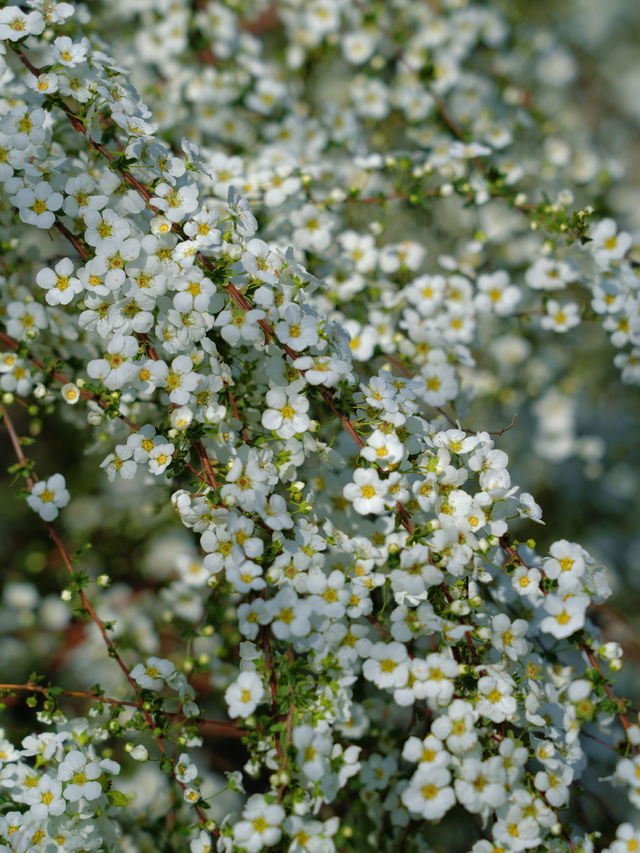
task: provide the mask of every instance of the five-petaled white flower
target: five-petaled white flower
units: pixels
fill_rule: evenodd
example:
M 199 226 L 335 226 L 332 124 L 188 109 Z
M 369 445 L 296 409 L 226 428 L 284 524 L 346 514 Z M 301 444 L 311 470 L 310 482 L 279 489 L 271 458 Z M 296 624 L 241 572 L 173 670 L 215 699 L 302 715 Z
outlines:
M 60 474 L 54 474 L 46 480 L 37 482 L 27 497 L 27 502 L 33 511 L 39 514 L 47 522 L 53 521 L 58 515 L 60 509 L 67 505 L 70 499 L 70 495 L 66 488 L 66 482 L 64 476 Z

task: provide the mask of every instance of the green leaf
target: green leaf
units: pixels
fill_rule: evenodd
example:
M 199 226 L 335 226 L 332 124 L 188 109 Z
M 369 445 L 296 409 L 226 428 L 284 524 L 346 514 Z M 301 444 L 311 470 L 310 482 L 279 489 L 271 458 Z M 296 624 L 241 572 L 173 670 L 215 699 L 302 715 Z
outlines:
M 108 790 L 107 793 L 107 797 L 111 805 L 118 807 L 126 807 L 129 803 L 129 799 L 126 794 L 116 790 Z

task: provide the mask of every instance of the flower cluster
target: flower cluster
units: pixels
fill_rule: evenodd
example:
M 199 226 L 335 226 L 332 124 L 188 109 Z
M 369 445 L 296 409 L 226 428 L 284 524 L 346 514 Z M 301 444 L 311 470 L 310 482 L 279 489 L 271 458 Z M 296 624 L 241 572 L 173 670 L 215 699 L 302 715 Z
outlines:
M 555 388 L 564 360 L 556 336 L 601 319 L 625 383 L 640 384 L 640 318 L 633 238 L 608 216 L 591 225 L 593 209 L 565 186 L 573 182 L 590 191 L 607 162 L 595 154 L 582 173 L 509 78 L 518 58 L 506 18 L 485 4 L 312 2 L 111 4 L 96 14 L 47 0 L 1 10 L 0 237 L 5 257 L 0 275 L 1 410 L 28 506 L 44 520 L 70 579 L 55 604 L 25 580 L 4 587 L 9 628 L 63 635 L 49 669 L 84 689 L 50 686 L 34 673 L 25 684 L 0 684 L 0 692 L 42 697 L 38 734 L 0 743 L 0 780 L 9 805 L 0 818 L 0 840 L 9 850 L 146 849 L 151 845 L 228 853 L 429 849 L 448 845 L 462 809 L 479 820 L 463 841 L 471 852 L 592 850 L 591 827 L 572 811 L 572 787 L 592 782 L 593 741 L 622 753 L 610 777 L 637 807 L 640 732 L 612 687 L 622 649 L 602 637 L 591 608 L 610 597 L 609 579 L 594 550 L 567 539 L 548 513 L 549 545 L 517 538 L 543 520 L 541 506 L 517 484 L 528 471 L 497 430 L 462 428 L 480 417 L 473 400 L 526 397 L 512 375 L 529 360 L 532 412 L 542 425 L 524 455 L 562 460 L 576 453 L 570 381 Z M 55 410 L 82 435 L 92 469 L 91 496 L 60 473 L 40 481 L 11 413 L 23 401 L 34 440 Z M 97 532 L 98 555 L 70 554 L 53 523 L 66 505 L 67 535 Z M 615 816 L 607 850 L 636 849 L 635 827 Z M 86 718 L 67 720 L 59 705 L 81 699 L 91 702 Z M 593 463 L 602 455 L 597 437 L 584 436 L 582 458 Z M 523 123 L 544 149 L 546 169 L 530 154 Z M 529 356 L 547 346 L 553 366 Z M 124 794 L 110 787 L 122 763 Z M 127 72 L 129 48 L 141 63 Z M 36 576 L 47 562 L 25 564 Z
M 4 812 L 0 820 L 0 837 L 9 850 L 46 849 L 69 849 L 83 843 L 88 849 L 104 843 L 116 843 L 121 832 L 112 803 L 127 799 L 124 794 L 111 790 L 112 777 L 120 772 L 120 764 L 108 758 L 99 758 L 91 742 L 98 737 L 94 733 L 89 741 L 82 720 L 73 721 L 57 730 L 25 736 L 19 749 L 14 748 L 6 737 L 6 731 L 0 730 L 2 765 L 0 769 L 0 787 L 8 793 L 14 808 Z

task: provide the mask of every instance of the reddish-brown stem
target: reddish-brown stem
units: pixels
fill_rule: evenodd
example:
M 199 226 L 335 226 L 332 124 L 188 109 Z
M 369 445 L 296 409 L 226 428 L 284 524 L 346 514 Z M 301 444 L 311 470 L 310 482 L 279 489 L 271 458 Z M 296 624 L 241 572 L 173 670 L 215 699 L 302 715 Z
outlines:
M 586 656 L 593 667 L 602 677 L 603 673 L 599 663 L 593 651 L 584 642 L 579 645 L 580 649 Z M 617 715 L 626 733 L 631 725 L 625 713 L 619 709 Z M 604 688 L 607 696 L 614 701 L 619 708 L 620 708 L 620 701 L 611 687 L 605 683 Z M 634 755 L 637 754 L 637 746 L 631 742 L 631 748 Z
M 202 440 L 198 440 L 194 445 L 202 464 L 206 475 L 206 478 L 209 484 L 214 491 L 218 488 L 210 460 L 204 447 Z
M 269 674 L 269 679 L 272 702 L 272 707 L 275 715 L 277 708 L 277 678 L 272 656 L 268 632 L 263 627 L 262 631 L 263 651 L 265 660 L 265 664 Z
M 55 224 L 56 229 L 72 244 L 80 256 L 86 261 L 89 257 L 89 253 L 78 236 L 72 233 L 60 220 L 56 219 Z
M 227 387 L 226 390 L 229 401 L 230 404 L 235 417 L 241 425 L 241 436 L 243 440 L 246 444 L 250 444 L 250 438 L 246 429 L 244 426 L 238 410 L 234 396 L 229 387 Z
M 27 460 L 22 450 L 18 435 L 5 407 L 0 402 L 0 412 L 3 421 L 8 433 L 17 459 L 21 466 L 26 466 Z M 34 473 L 27 476 L 26 480 L 30 490 L 34 487 L 37 477 Z
M 239 727 L 236 723 L 229 721 L 220 721 L 199 717 L 191 719 L 200 726 L 207 728 L 213 736 L 220 735 L 235 738 L 240 738 L 246 735 L 247 731 Z M 141 701 L 135 702 L 117 699 L 100 695 L 86 691 L 70 690 L 62 690 L 61 695 L 89 700 L 114 706 L 122 706 L 135 708 L 141 710 L 143 705 Z M 0 690 L 30 692 L 36 692 L 44 695 L 48 694 L 50 688 L 28 682 L 23 684 L 0 683 Z M 185 715 L 178 712 L 173 712 L 163 710 L 162 715 L 177 720 L 187 719 Z

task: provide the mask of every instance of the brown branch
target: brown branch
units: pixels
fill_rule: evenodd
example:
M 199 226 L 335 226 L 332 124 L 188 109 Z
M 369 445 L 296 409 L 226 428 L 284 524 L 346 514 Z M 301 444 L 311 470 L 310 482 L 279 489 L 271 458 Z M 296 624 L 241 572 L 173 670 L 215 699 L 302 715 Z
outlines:
M 241 436 L 246 444 L 250 444 L 250 438 L 246 429 L 243 424 L 243 422 L 238 410 L 234 396 L 229 387 L 227 387 L 226 392 L 233 412 L 235 417 L 241 425 Z
M 247 731 L 239 727 L 234 721 L 219 721 L 201 717 L 189 718 L 200 726 L 208 728 L 213 736 L 220 735 L 240 738 L 246 735 Z M 135 708 L 142 711 L 143 701 L 135 702 L 117 699 L 86 691 L 70 690 L 63 689 L 60 695 L 76 698 L 88 699 L 100 703 L 108 704 L 114 706 L 122 706 Z M 23 684 L 0 683 L 0 691 L 10 691 L 15 692 L 22 691 L 35 692 L 45 695 L 49 693 L 50 688 L 28 682 Z M 162 715 L 178 720 L 188 719 L 183 713 L 162 710 Z
M 90 254 L 79 237 L 71 232 L 60 220 L 56 218 L 55 223 L 56 228 L 74 247 L 80 256 L 85 260 L 89 259 Z
M 608 697 L 614 701 L 618 709 L 617 715 L 624 729 L 626 734 L 631 725 L 626 714 L 622 709 L 622 705 L 621 701 L 616 695 L 611 686 L 605 683 L 604 688 Z M 602 670 L 598 661 L 594 653 L 584 642 L 579 645 L 580 650 L 586 655 L 593 668 L 604 678 Z M 638 752 L 636 745 L 630 742 L 631 748 L 634 755 Z
M 506 432 L 513 428 L 516 422 L 517 418 L 517 413 L 514 413 L 510 424 L 506 426 L 499 430 L 491 431 L 490 430 L 489 434 L 490 435 L 502 436 Z
M 201 439 L 197 441 L 194 442 L 194 446 L 199 456 L 205 471 L 207 481 L 213 490 L 216 491 L 218 487 L 214 474 L 211 463 Z

